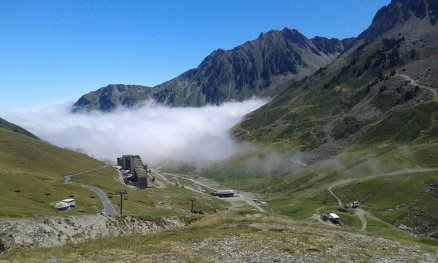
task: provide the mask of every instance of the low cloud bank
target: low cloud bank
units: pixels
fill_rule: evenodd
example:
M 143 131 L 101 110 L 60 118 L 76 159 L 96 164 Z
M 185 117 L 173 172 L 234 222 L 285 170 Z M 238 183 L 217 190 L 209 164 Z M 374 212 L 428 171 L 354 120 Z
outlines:
M 112 113 L 105 114 L 98 112 L 75 114 L 70 113 L 71 102 L 64 102 L 37 108 L 12 110 L 1 114 L 8 120 L 27 129 L 41 138 L 55 145 L 80 151 L 101 159 L 115 160 L 117 156 L 124 154 L 140 154 L 146 163 L 154 165 L 166 160 L 173 160 L 191 163 L 197 165 L 205 165 L 210 163 L 224 160 L 237 153 L 241 153 L 248 150 L 249 146 L 233 141 L 229 133 L 229 129 L 239 122 L 244 115 L 262 106 L 266 101 L 258 99 L 253 99 L 243 102 L 235 102 L 225 103 L 220 106 L 207 106 L 199 108 L 172 108 L 149 102 L 141 107 L 133 109 L 122 108 Z

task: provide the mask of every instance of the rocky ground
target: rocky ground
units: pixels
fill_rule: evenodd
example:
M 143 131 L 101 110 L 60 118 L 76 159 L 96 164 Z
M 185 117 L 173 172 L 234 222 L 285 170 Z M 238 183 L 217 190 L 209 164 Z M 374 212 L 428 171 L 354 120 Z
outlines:
M 207 217 L 193 224 L 186 227 L 144 236 L 137 235 L 124 237 L 119 240 L 102 240 L 97 244 L 85 243 L 74 248 L 64 248 L 31 252 L 23 256 L 17 255 L 4 259 L 15 262 L 71 262 L 437 262 L 438 254 L 437 247 L 423 245 L 419 243 L 407 241 L 397 241 L 381 237 L 353 232 L 341 228 L 323 227 L 312 224 L 303 224 L 284 219 L 267 217 L 260 215 L 215 218 Z
M 60 246 L 70 243 L 76 244 L 84 241 L 101 237 L 112 236 L 122 236 L 130 234 L 146 234 L 156 232 L 160 230 L 185 226 L 183 222 L 177 218 L 172 217 L 166 218 L 153 219 L 134 217 L 108 217 L 100 215 L 85 215 L 83 216 L 53 217 L 40 217 L 24 219 L 4 219 L 0 221 L 0 248 L 4 251 L 10 251 L 27 249 L 32 248 L 44 248 Z

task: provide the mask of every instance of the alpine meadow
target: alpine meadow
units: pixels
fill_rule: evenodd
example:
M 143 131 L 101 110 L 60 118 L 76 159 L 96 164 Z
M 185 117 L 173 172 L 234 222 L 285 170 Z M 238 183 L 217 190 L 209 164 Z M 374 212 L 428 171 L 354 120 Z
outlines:
M 344 21 L 333 30 L 312 20 L 316 14 L 339 15 L 334 21 L 351 17 L 343 12 L 369 8 L 376 3 L 336 0 L 330 10 L 324 1 L 305 2 L 274 0 L 270 5 L 255 0 L 253 12 L 243 1 L 169 3 L 108 1 L 106 5 L 79 1 L 75 8 L 67 1 L 30 3 L 0 3 L 11 29 L 0 28 L 6 37 L 4 59 L 10 66 L 0 87 L 9 89 L 8 104 L 13 100 L 14 87 L 8 88 L 22 57 L 9 57 L 8 51 L 20 52 L 30 44 L 25 40 L 15 41 L 22 32 L 48 46 L 43 48 L 35 43 L 33 62 L 23 64 L 16 92 L 21 86 L 48 97 L 77 84 L 64 76 L 92 76 L 96 83 L 112 81 L 118 78 L 128 82 L 95 86 L 96 90 L 83 92 L 73 99 L 60 98 L 50 104 L 11 106 L 0 110 L 0 230 L 0 262 L 438 262 L 438 0 L 380 0 L 370 24 L 351 36 L 346 29 L 361 20 Z M 140 62 L 128 59 L 132 55 L 157 70 L 196 54 L 206 46 L 211 52 L 194 67 L 154 85 L 136 83 Z M 287 24 L 267 30 L 230 48 L 221 47 L 244 32 L 272 25 L 293 10 L 303 23 L 331 32 L 347 32 L 336 36 L 307 36 L 308 29 L 290 29 L 295 25 Z M 174 57 L 170 62 L 157 63 L 136 49 L 140 43 L 143 49 Z M 59 74 L 56 87 L 38 82 L 52 72 Z M 149 31 L 161 38 L 170 37 L 168 43 L 139 36 Z M 195 48 L 177 52 L 186 43 L 195 43 Z M 56 61 L 58 55 L 71 57 L 62 63 Z M 87 49 L 95 40 L 98 44 L 93 52 Z M 26 78 L 37 81 L 31 86 L 25 84 Z M 43 12 L 26 17 L 30 10 Z M 143 76 L 155 77 L 145 69 Z M 212 50 L 207 44 L 219 42 Z M 126 56 L 126 60 L 119 59 L 118 52 Z

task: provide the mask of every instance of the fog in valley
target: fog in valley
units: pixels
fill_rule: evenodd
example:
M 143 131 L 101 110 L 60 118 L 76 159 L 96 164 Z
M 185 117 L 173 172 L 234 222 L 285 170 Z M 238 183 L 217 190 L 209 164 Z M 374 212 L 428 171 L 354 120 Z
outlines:
M 225 160 L 235 154 L 244 152 L 250 149 L 249 145 L 234 141 L 228 131 L 248 113 L 262 106 L 267 101 L 259 99 L 252 99 L 242 102 L 233 102 L 225 103 L 219 106 L 207 106 L 199 108 L 171 108 L 149 101 L 140 107 L 128 109 L 120 108 L 111 113 L 92 112 L 88 113 L 70 113 L 71 102 L 62 102 L 37 108 L 15 109 L 0 114 L 10 121 L 27 129 L 42 139 L 60 147 L 67 148 L 82 152 L 99 159 L 115 161 L 116 157 L 125 154 L 139 154 L 146 163 L 153 165 L 169 160 L 185 162 L 200 166 L 207 165 L 211 163 Z

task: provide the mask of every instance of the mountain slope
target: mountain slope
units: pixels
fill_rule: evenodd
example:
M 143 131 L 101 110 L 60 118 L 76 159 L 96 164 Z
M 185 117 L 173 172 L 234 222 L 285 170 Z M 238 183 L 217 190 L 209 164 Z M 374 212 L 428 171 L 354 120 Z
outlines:
M 412 1 L 394 1 L 388 6 L 381 9 L 373 20 L 373 24 L 358 37 L 354 47 L 343 54 L 327 67 L 300 81 L 292 84 L 279 96 L 261 108 L 250 114 L 234 130 L 234 134 L 242 139 L 258 142 L 271 143 L 280 143 L 289 147 L 312 151 L 308 161 L 314 162 L 333 155 L 360 139 L 368 131 L 387 117 L 393 112 L 408 109 L 422 103 L 433 100 L 437 93 L 438 69 L 437 65 L 438 51 L 438 26 L 432 22 L 435 17 L 435 2 L 423 0 L 411 7 Z M 432 122 L 423 127 L 425 131 L 435 128 L 435 117 L 429 115 Z M 417 11 L 424 6 L 426 11 Z M 406 138 L 405 142 L 412 140 Z
M 0 187 L 2 194 L 0 201 L 0 217 L 17 217 L 30 216 L 40 213 L 54 213 L 50 203 L 64 199 L 73 194 L 77 200 L 80 207 L 78 210 L 85 212 L 95 213 L 99 204 L 97 200 L 88 199 L 89 191 L 79 185 L 67 184 L 63 184 L 63 175 L 71 174 L 95 168 L 100 165 L 100 162 L 85 155 L 55 147 L 40 140 L 34 139 L 28 136 L 20 134 L 11 130 L 0 128 L 0 178 L 1 182 Z
M 110 85 L 81 97 L 73 106 L 72 111 L 97 109 L 103 111 L 113 110 L 117 105 L 132 106 L 137 104 L 144 100 L 149 98 L 166 105 L 177 106 L 202 106 L 208 104 L 219 104 L 226 101 L 247 99 L 255 95 L 260 96 L 266 96 L 270 94 L 276 94 L 276 88 L 281 84 L 289 80 L 298 80 L 305 76 L 309 75 L 329 63 L 353 43 L 352 39 L 341 40 L 318 37 L 309 40 L 297 30 L 285 28 L 281 31 L 271 31 L 261 34 L 256 40 L 250 41 L 231 50 L 218 49 L 205 58 L 197 68 L 190 70 L 171 80 L 152 88 L 128 85 Z
M 438 227 L 437 199 L 438 166 L 436 161 L 438 138 L 438 27 L 434 21 L 436 14 L 436 1 L 401 1 L 397 0 L 380 10 L 373 20 L 373 24 L 358 37 L 354 46 L 327 67 L 304 79 L 288 86 L 281 94 L 259 109 L 251 113 L 232 130 L 237 138 L 295 153 L 283 158 L 300 163 L 300 167 L 291 169 L 285 164 L 273 172 L 271 178 L 242 169 L 251 157 L 238 157 L 214 170 L 206 171 L 205 175 L 231 181 L 248 191 L 266 192 L 264 199 L 281 213 L 298 219 L 307 218 L 339 208 L 335 199 L 330 197 L 329 189 L 337 193 L 344 203 L 359 200 L 368 220 L 368 226 L 359 222 L 358 212 L 338 210 L 342 218 L 346 218 L 348 225 L 354 225 L 369 232 L 378 232 L 388 227 L 437 239 Z M 251 160 L 263 167 L 263 154 L 257 153 L 257 161 Z M 264 159 L 270 159 L 269 152 Z
M 1 128 L 13 131 L 20 134 L 28 136 L 35 139 L 38 139 L 38 137 L 33 134 L 32 133 L 17 125 L 11 123 L 1 118 L 0 119 L 0 130 Z
M 201 106 L 205 104 L 216 104 L 233 99 L 244 100 L 254 95 L 265 96 L 269 91 L 285 81 L 292 79 L 297 79 L 310 74 L 329 63 L 345 49 L 343 42 L 336 39 L 319 38 L 308 39 L 296 30 L 291 30 L 286 28 L 281 31 L 271 31 L 260 35 L 256 40 L 250 41 L 229 51 L 218 49 L 211 54 L 195 69 L 187 72 L 172 80 L 157 86 L 153 96 L 158 102 L 175 106 Z
M 89 93 L 82 96 L 72 107 L 72 111 L 75 112 L 83 110 L 89 111 L 91 110 L 110 111 L 114 110 L 117 106 L 121 105 L 127 107 L 131 107 L 140 101 L 145 100 L 148 96 L 150 92 L 150 88 L 145 86 L 135 85 L 112 84 Z

